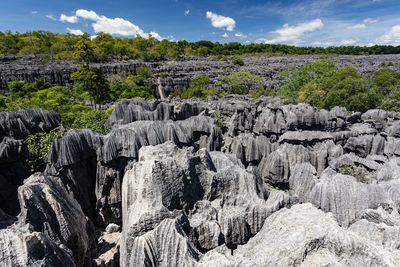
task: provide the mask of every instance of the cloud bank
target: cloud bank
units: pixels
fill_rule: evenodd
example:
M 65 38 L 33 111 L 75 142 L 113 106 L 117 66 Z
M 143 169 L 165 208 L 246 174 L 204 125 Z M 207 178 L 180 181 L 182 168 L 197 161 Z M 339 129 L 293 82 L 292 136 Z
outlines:
M 78 29 L 73 29 L 67 28 L 68 32 L 74 35 L 83 35 L 84 33 L 84 32 Z
M 103 15 L 98 15 L 95 11 L 91 11 L 83 9 L 79 9 L 75 11 L 75 16 L 66 16 L 65 14 L 61 14 L 60 19 L 61 22 L 78 23 L 79 18 L 87 20 L 93 21 L 92 26 L 95 33 L 104 32 L 113 35 L 130 36 L 134 36 L 138 34 L 143 37 L 148 38 L 150 34 L 155 38 L 160 40 L 164 39 L 158 33 L 154 32 L 146 33 L 138 26 L 125 19 L 117 17 L 115 18 L 109 18 Z
M 387 45 L 391 45 L 396 46 L 400 45 L 400 25 L 395 25 L 387 32 L 383 35 L 379 37 L 376 41 L 377 44 Z
M 234 19 L 213 13 L 214 12 L 207 11 L 206 14 L 206 18 L 210 19 L 211 20 L 211 24 L 213 27 L 220 28 L 226 28 L 227 31 L 233 31 L 236 25 L 236 23 Z
M 324 25 L 321 19 L 316 19 L 308 22 L 302 23 L 301 23 L 295 26 L 289 26 L 288 24 L 284 24 L 283 27 L 275 31 L 269 32 L 271 33 L 278 34 L 278 37 L 271 39 L 260 39 L 260 40 L 265 42 L 266 43 L 287 43 L 294 44 L 304 42 L 300 39 L 302 35 L 308 32 L 312 32 L 319 29 L 323 28 Z
M 61 22 L 76 23 L 78 22 L 78 20 L 77 16 L 66 16 L 65 14 L 61 14 L 60 19 L 59 19 Z

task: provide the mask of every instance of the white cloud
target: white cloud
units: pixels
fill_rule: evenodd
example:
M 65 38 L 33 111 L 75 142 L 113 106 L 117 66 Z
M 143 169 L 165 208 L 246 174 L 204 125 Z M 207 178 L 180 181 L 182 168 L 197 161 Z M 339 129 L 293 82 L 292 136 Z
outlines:
M 364 24 L 355 24 L 357 25 L 349 26 L 348 29 L 364 29 L 368 27 Z
M 129 21 L 122 18 L 109 18 L 103 15 L 99 15 L 95 12 L 82 9 L 76 11 L 75 17 L 78 17 L 89 20 L 94 21 L 92 24 L 93 29 L 96 33 L 103 32 L 110 34 L 114 34 L 124 36 L 134 36 L 138 34 L 143 37 L 147 38 L 149 37 L 149 33 L 145 33 L 140 27 L 134 24 Z M 154 32 L 150 32 L 152 36 L 159 40 L 164 39 L 158 33 Z
M 161 40 L 166 38 L 162 38 L 157 32 L 150 32 L 150 35 L 156 39 Z
M 237 32 L 236 34 L 235 32 L 235 37 L 242 38 L 246 38 L 246 37 L 243 33 L 239 32 Z
M 226 33 L 225 33 L 221 36 L 224 38 L 228 38 L 230 36 Z
M 246 44 L 250 43 L 250 40 L 246 40 L 245 43 L 248 43 Z
M 47 14 L 49 15 L 46 15 L 46 17 L 54 21 L 58 20 L 51 14 Z
M 187 16 L 189 15 L 190 11 L 191 10 L 185 10 L 184 15 Z
M 396 46 L 400 45 L 400 25 L 395 25 L 387 32 L 383 35 L 379 37 L 376 41 L 377 44 L 390 45 Z
M 31 11 L 31 14 L 37 14 L 39 12 L 37 11 Z
M 318 41 L 311 43 L 313 46 L 332 46 L 336 44 L 333 42 L 323 42 Z
M 353 45 L 357 42 L 354 40 L 343 40 L 338 44 L 346 46 L 351 45 Z
M 92 11 L 90 11 L 82 9 L 78 9 L 76 12 L 76 16 L 79 17 L 90 20 L 95 21 L 100 20 L 100 16 L 97 15 L 96 12 Z
M 377 19 L 367 18 L 363 20 L 364 23 L 369 24 L 377 23 L 379 20 Z
M 78 21 L 78 17 L 76 16 L 66 16 L 65 14 L 61 14 L 60 19 L 58 19 L 62 22 L 77 23 Z
M 68 32 L 74 35 L 83 35 L 84 33 L 84 32 L 78 29 L 73 29 L 67 28 Z
M 236 23 L 234 19 L 213 13 L 214 12 L 207 11 L 206 13 L 206 17 L 211 20 L 211 23 L 213 27 L 220 28 L 226 28 L 227 31 L 233 31 L 236 25 Z
M 372 2 L 381 2 L 383 0 L 372 0 Z
M 283 27 L 275 31 L 269 33 L 274 33 L 279 35 L 279 36 L 273 39 L 267 40 L 269 39 L 259 39 L 264 42 L 267 43 L 299 43 L 303 41 L 299 38 L 305 33 L 308 32 L 312 32 L 318 29 L 320 29 L 324 26 L 323 22 L 319 19 L 315 19 L 315 20 L 299 24 L 295 26 L 290 26 L 287 24 L 283 25 Z

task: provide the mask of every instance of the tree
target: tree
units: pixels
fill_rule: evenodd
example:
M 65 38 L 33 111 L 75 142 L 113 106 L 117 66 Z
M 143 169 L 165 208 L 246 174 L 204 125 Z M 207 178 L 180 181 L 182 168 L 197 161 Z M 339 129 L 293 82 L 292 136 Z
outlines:
M 91 69 L 88 65 L 79 65 L 76 72 L 71 74 L 71 79 L 75 80 L 80 83 L 84 90 L 88 91 L 89 95 L 89 99 L 92 105 L 96 108 L 99 103 L 99 109 L 102 102 L 107 100 L 108 83 L 105 78 L 103 73 L 100 69 L 94 68 Z
M 80 60 L 84 61 L 84 64 L 78 66 L 77 71 L 71 74 L 71 79 L 76 81 L 81 84 L 84 90 L 88 91 L 89 95 L 89 99 L 92 105 L 96 108 L 99 103 L 99 109 L 102 102 L 107 99 L 107 93 L 108 83 L 105 78 L 101 70 L 96 68 L 90 68 L 89 63 L 95 61 L 95 51 L 96 45 L 91 41 L 84 37 L 82 37 L 74 46 L 74 56 Z M 106 34 L 103 39 L 107 38 Z
M 252 90 L 259 90 L 263 89 L 263 84 L 265 81 L 265 79 L 257 75 L 249 73 L 250 72 L 238 72 L 233 74 L 225 76 L 221 76 L 221 82 L 226 84 L 230 87 L 229 92 L 229 93 L 236 94 L 247 94 Z
M 84 37 L 82 37 L 73 47 L 73 53 L 74 57 L 84 62 L 85 65 L 89 65 L 89 63 L 95 61 L 96 57 L 95 56 L 95 50 L 96 46 L 93 42 L 88 39 Z
M 191 79 L 189 88 L 183 91 L 180 96 L 181 98 L 186 99 L 194 97 L 201 99 L 204 99 L 207 95 L 208 90 L 206 90 L 210 83 L 211 83 L 211 79 L 207 76 L 205 75 L 201 75 Z

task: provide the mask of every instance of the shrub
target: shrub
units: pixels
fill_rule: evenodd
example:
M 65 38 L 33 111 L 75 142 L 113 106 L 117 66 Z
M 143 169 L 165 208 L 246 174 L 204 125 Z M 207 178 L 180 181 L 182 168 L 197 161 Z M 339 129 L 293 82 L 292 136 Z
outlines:
M 349 175 L 355 177 L 358 182 L 367 183 L 369 183 L 369 180 L 365 177 L 365 173 L 361 170 L 351 165 L 341 165 L 343 166 L 339 166 L 337 169 L 338 172 L 344 175 Z
M 27 144 L 29 153 L 29 163 L 34 172 L 44 171 L 46 165 L 47 155 L 51 147 L 52 142 L 56 139 L 63 137 L 64 133 L 63 131 L 53 131 L 46 133 L 40 132 L 29 136 L 27 140 Z
M 400 85 L 400 73 L 398 73 L 390 69 L 384 68 L 386 69 L 382 69 L 378 70 L 372 75 L 371 80 L 374 84 L 375 85 L 377 86 L 381 93 L 385 95 L 391 92 L 395 87 L 399 87 Z
M 396 87 L 398 88 L 393 89 L 389 94 L 385 95 L 381 102 L 381 103 L 379 106 L 379 108 L 384 110 L 400 112 L 400 87 Z
M 211 95 L 218 92 L 215 90 L 208 90 L 206 89 L 211 82 L 211 80 L 208 76 L 204 75 L 200 75 L 200 76 L 192 78 L 190 82 L 190 85 L 188 89 L 182 91 L 180 95 L 181 98 L 186 99 L 194 97 L 201 99 L 205 98 L 209 95 Z
M 77 114 L 76 118 L 73 123 L 72 122 L 71 128 L 78 129 L 90 129 L 96 132 L 103 134 L 107 134 L 110 130 L 109 128 L 104 125 L 106 121 L 112 112 L 114 110 L 110 108 L 106 111 L 96 110 L 94 109 L 87 112 L 81 112 Z
M 278 94 L 286 98 L 289 103 L 295 104 L 299 102 L 299 93 L 302 88 L 308 83 L 313 82 L 319 84 L 323 80 L 327 78 L 332 76 L 336 70 L 335 64 L 330 61 L 321 60 L 313 63 L 308 64 L 302 67 L 289 71 L 285 71 L 280 74 L 288 79 L 283 83 L 283 84 L 279 90 Z
M 250 94 L 253 98 L 258 98 L 262 96 L 270 96 L 274 97 L 276 96 L 276 92 L 270 88 L 265 88 L 267 89 L 262 88 L 257 91 L 251 91 Z
M 3 111 L 5 111 L 7 108 L 7 97 L 6 97 L 2 95 L 0 95 L 0 112 Z
M 262 84 L 265 82 L 265 79 L 257 75 L 249 73 L 250 72 L 238 72 L 233 74 L 225 76 L 221 76 L 221 83 L 223 83 L 227 84 L 230 88 L 228 92 L 228 93 L 233 94 L 248 94 L 250 90 L 262 90 L 263 88 Z
M 235 55 L 232 60 L 232 63 L 236 65 L 243 66 L 244 64 L 244 62 L 239 56 Z
M 146 82 L 152 77 L 152 73 L 150 69 L 146 67 L 136 67 L 136 75 L 128 75 L 126 79 L 117 81 L 117 80 L 112 81 L 110 86 L 109 95 L 109 100 L 114 102 L 124 98 L 139 98 L 145 100 L 152 99 L 155 97 L 150 93 L 151 88 L 151 84 Z
M 219 113 L 216 117 L 217 124 L 219 127 L 223 127 L 223 122 L 224 122 L 223 118 Z

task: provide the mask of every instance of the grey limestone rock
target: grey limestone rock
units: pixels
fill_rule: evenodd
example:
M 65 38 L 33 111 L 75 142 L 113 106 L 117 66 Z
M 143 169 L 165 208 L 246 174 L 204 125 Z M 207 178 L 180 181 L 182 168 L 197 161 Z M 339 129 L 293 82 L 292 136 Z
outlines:
M 22 184 L 24 179 L 30 175 L 31 170 L 27 162 L 28 158 L 28 152 L 26 144 L 23 140 L 16 140 L 12 138 L 6 137 L 0 142 L 0 209 L 11 215 L 16 215 L 20 212 L 17 194 L 18 187 Z
M 72 267 L 76 266 L 70 253 L 67 249 L 61 247 L 52 240 L 47 235 L 37 232 L 30 232 L 25 225 L 24 227 L 14 226 L 9 228 L 0 230 L 0 266 L 13 266 L 20 267 L 31 266 L 56 267 L 61 266 Z
M 221 248 L 209 252 L 201 258 L 199 266 L 325 266 L 329 265 L 334 266 L 396 266 L 400 255 L 398 249 L 394 251 L 385 246 L 370 241 L 364 237 L 347 231 L 339 226 L 332 216 L 308 204 L 296 205 L 289 209 L 283 209 L 274 213 L 267 218 L 261 231 L 246 244 L 237 248 L 232 255 L 227 249 Z
M 400 143 L 398 129 L 399 113 L 376 110 L 350 114 L 346 109 L 337 107 L 330 110 L 317 110 L 306 104 L 283 105 L 279 99 L 229 95 L 224 98 L 208 97 L 205 101 L 172 99 L 146 101 L 138 100 L 123 100 L 116 104 L 114 112 L 106 123 L 113 128 L 108 135 L 101 135 L 89 130 L 71 130 L 62 138 L 52 144 L 44 174 L 36 174 L 23 181 L 30 175 L 24 138 L 31 133 L 50 130 L 59 125 L 56 114 L 39 111 L 2 114 L 0 153 L 0 199 L 13 200 L 0 202 L 0 254 L 7 255 L 7 263 L 18 265 L 54 265 L 63 261 L 66 265 L 121 266 L 285 266 L 289 265 L 310 266 L 395 266 L 399 259 L 400 193 L 399 167 Z M 196 73 L 209 71 L 212 65 L 200 66 L 186 62 Z M 31 240 L 25 236 L 31 236 L 37 250 L 18 254 Z M 10 197 L 19 185 L 19 199 Z M 162 64 L 155 62 L 153 68 L 160 68 Z M 179 70 L 179 66 L 174 63 L 171 68 Z
M 56 112 L 52 111 L 48 111 L 40 109 L 22 109 L 17 111 L 9 112 L 0 112 L 0 141 L 6 136 L 11 137 L 17 139 L 25 139 L 31 134 L 39 132 L 47 132 L 59 126 L 61 118 Z
M 294 191 L 295 194 L 298 198 L 300 202 L 307 202 L 309 194 L 315 185 L 318 181 L 315 168 L 309 163 L 296 164 L 296 165 L 289 179 L 289 183 L 290 189 Z
M 237 159 L 220 152 L 213 152 L 209 154 L 203 149 L 195 153 L 192 149 L 180 149 L 169 142 L 161 145 L 144 147 L 139 152 L 139 161 L 133 165 L 132 169 L 126 172 L 123 180 L 122 207 L 124 217 L 121 245 L 121 266 L 131 266 L 144 264 L 170 266 L 176 265 L 191 266 L 198 262 L 201 254 L 224 244 L 233 250 L 239 245 L 247 243 L 251 237 L 257 234 L 264 224 L 265 219 L 277 210 L 290 205 L 290 200 L 288 194 L 278 190 L 273 190 L 269 192 L 260 177 L 248 172 L 238 164 Z M 170 242 L 169 246 L 163 241 L 166 237 Z
M 79 203 L 87 215 L 93 219 L 95 216 L 94 212 L 96 200 L 95 191 L 96 177 L 97 151 L 102 144 L 103 140 L 102 136 L 90 130 L 70 130 L 64 137 L 54 141 L 48 155 L 48 164 L 45 171 L 45 175 L 56 176 L 61 179 L 69 191 L 73 193 L 75 198 Z
M 19 223 L 29 225 L 33 232 L 41 232 L 51 239 L 65 245 L 72 251 L 75 264 L 78 266 L 83 266 L 90 247 L 87 231 L 87 220 L 78 202 L 67 191 L 62 181 L 57 177 L 51 177 L 36 173 L 25 180 L 24 184 L 18 189 L 18 193 L 21 207 L 21 212 L 18 217 Z
M 312 203 L 326 212 L 332 212 L 340 225 L 347 227 L 360 218 L 363 212 L 368 209 L 376 209 L 381 206 L 396 209 L 398 208 L 400 196 L 399 185 L 395 183 L 377 184 L 367 184 L 359 182 L 353 177 L 335 173 L 331 170 L 327 169 L 322 175 L 320 180 L 313 188 L 309 194 L 308 200 Z

